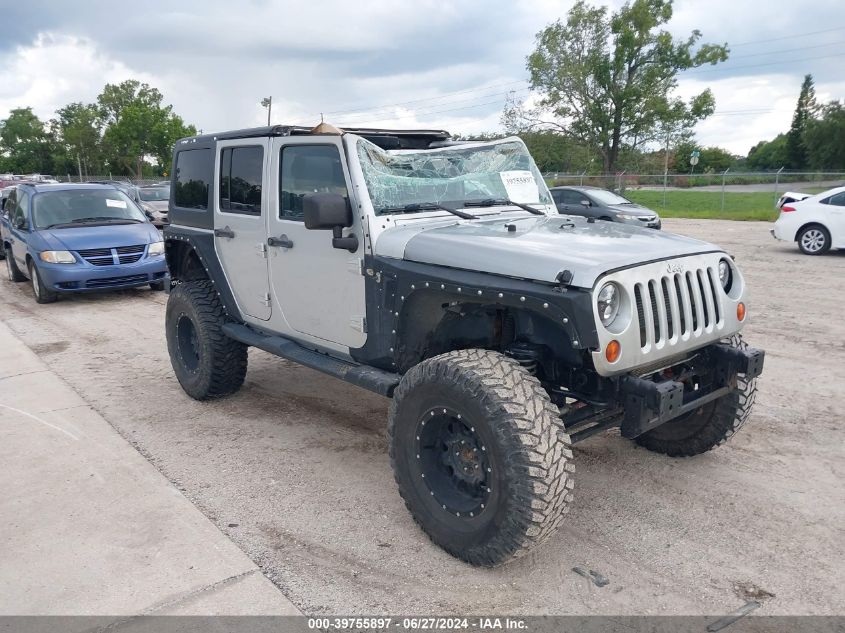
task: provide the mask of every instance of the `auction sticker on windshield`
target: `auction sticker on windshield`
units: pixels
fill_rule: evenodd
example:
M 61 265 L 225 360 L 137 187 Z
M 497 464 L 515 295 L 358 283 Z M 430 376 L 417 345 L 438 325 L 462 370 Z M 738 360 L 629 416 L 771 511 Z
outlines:
M 525 203 L 535 203 L 539 202 L 539 190 L 536 182 L 531 172 L 527 170 L 500 171 L 501 178 L 506 190 L 508 199 L 518 202 Z
M 127 208 L 126 202 L 121 200 L 117 200 L 108 198 L 106 200 L 106 207 L 124 208 L 123 209 Z

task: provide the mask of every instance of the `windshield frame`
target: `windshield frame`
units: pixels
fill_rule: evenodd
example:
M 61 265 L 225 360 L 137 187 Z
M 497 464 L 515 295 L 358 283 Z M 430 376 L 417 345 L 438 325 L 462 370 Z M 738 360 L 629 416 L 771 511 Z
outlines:
M 124 202 L 127 213 L 122 216 L 115 216 L 111 219 L 104 215 L 101 224 L 107 224 L 116 221 L 121 221 L 125 223 L 139 223 L 148 222 L 146 215 L 131 198 L 118 188 L 96 188 L 62 189 L 36 192 L 31 202 L 31 214 L 32 226 L 34 230 L 45 230 L 51 227 L 65 226 L 66 227 L 91 225 L 97 222 L 74 222 L 70 220 L 66 222 L 49 222 L 42 225 L 38 221 L 39 205 L 46 198 L 57 195 L 104 194 L 105 198 Z M 95 215 L 96 211 L 91 210 L 91 215 L 85 217 L 100 217 Z M 113 207 L 117 209 L 121 207 Z
M 478 202 L 492 198 L 510 198 L 505 189 L 492 195 L 488 192 L 481 192 L 476 196 L 453 199 L 443 196 L 438 199 L 424 200 L 410 197 L 394 204 L 383 206 L 374 198 L 369 175 L 359 152 L 362 145 L 375 147 L 386 155 L 398 157 L 414 154 L 435 157 L 463 152 L 488 149 L 501 145 L 519 145 L 529 163 L 527 168 L 499 170 L 500 174 L 506 171 L 530 171 L 537 186 L 538 200 L 526 202 L 547 214 L 554 209 L 553 199 L 546 182 L 522 139 L 513 136 L 495 140 L 462 143 L 430 149 L 416 149 L 386 150 L 379 148 L 365 138 L 357 135 L 351 135 L 348 144 L 348 155 L 360 175 L 362 186 L 373 213 L 376 217 L 388 217 L 398 215 L 409 217 L 417 217 L 442 216 L 446 211 L 431 209 L 410 212 L 399 210 L 402 206 L 420 204 L 441 204 L 462 210 L 466 202 Z M 495 206 L 473 207 L 473 213 L 487 215 L 502 213 L 509 205 Z M 494 170 L 488 172 L 478 171 L 479 177 L 489 177 L 498 172 Z M 445 176 L 441 182 L 449 182 L 450 178 Z M 476 172 L 469 171 L 460 176 L 469 175 Z M 385 209 L 396 209 L 386 213 Z

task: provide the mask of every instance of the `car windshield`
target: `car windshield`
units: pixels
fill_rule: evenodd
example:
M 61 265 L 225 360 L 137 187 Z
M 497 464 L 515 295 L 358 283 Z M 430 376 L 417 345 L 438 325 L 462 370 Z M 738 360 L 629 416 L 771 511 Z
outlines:
M 611 205 L 632 204 L 631 201 L 610 191 L 598 189 L 587 191 L 587 194 L 600 203 L 606 205 Z
M 152 188 L 139 188 L 139 192 L 140 200 L 147 202 L 148 201 L 168 201 L 170 196 L 169 188 L 163 187 L 158 187 Z
M 551 198 L 544 180 L 523 143 L 517 140 L 482 144 L 460 145 L 438 150 L 412 151 L 401 150 L 387 151 L 364 139 L 358 139 L 358 155 L 369 194 L 376 214 L 388 213 L 418 205 L 442 205 L 454 208 L 461 208 L 468 202 L 495 199 L 504 199 L 527 204 L 551 204 Z
M 33 197 L 33 223 L 35 228 L 46 228 L 59 225 L 68 225 L 103 222 L 143 222 L 147 219 L 137 206 L 122 192 L 116 189 L 81 189 L 40 192 Z

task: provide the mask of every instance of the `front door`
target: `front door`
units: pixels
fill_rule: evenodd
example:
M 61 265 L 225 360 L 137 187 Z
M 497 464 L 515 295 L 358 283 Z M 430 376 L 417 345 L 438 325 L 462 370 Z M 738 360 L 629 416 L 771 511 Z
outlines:
M 26 259 L 28 246 L 27 242 L 30 230 L 27 209 L 30 195 L 25 191 L 17 190 L 11 194 L 6 209 L 10 208 L 9 215 L 10 240 L 14 260 L 19 270 L 24 271 L 24 274 L 29 274 Z M 15 197 L 13 204 L 12 200 L 13 194 Z
M 332 247 L 332 231 L 306 229 L 303 220 L 303 196 L 309 193 L 326 192 L 344 195 L 356 210 L 355 201 L 350 199 L 349 177 L 340 136 L 280 137 L 272 140 L 273 156 L 271 166 L 276 182 L 274 189 L 276 196 L 268 226 L 270 241 L 270 278 L 276 304 L 281 311 L 288 326 L 298 333 L 345 347 L 353 348 L 362 346 L 366 340 L 364 279 L 362 272 L 364 241 L 360 213 L 353 213 L 354 225 L 344 230 L 344 236 L 355 233 L 360 244 L 356 253 Z
M 214 205 L 215 229 L 215 248 L 236 302 L 243 314 L 262 320 L 271 318 L 271 299 L 269 293 L 268 266 L 265 223 L 268 212 L 267 175 L 266 156 L 269 144 L 267 139 L 248 139 L 237 141 L 221 141 L 217 147 Z

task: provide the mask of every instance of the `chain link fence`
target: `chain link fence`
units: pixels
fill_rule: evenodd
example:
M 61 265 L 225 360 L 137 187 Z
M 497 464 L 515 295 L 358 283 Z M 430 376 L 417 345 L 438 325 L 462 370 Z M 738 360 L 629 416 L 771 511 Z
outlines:
M 585 172 L 580 174 L 551 172 L 543 174 L 549 186 L 593 186 L 614 191 L 623 195 L 627 191 L 641 191 L 662 192 L 663 207 L 675 192 L 691 191 L 720 193 L 721 209 L 725 209 L 725 198 L 727 194 L 742 193 L 770 193 L 773 206 L 780 195 L 787 191 L 817 193 L 833 187 L 845 186 L 845 172 L 787 172 L 783 170 L 775 172 L 735 172 L 727 170 L 723 172 L 712 172 L 700 174 L 642 174 L 622 172 L 610 174 L 589 174 Z

